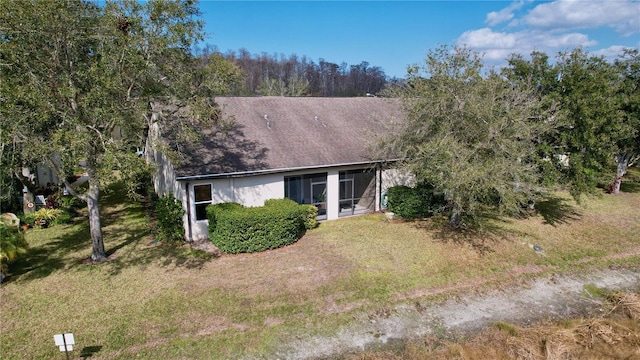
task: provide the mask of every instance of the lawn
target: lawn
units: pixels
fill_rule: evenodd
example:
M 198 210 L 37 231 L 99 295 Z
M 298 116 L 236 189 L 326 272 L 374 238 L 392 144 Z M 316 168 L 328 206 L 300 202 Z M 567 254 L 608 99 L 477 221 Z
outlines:
M 513 283 L 542 274 L 582 270 L 597 266 L 640 264 L 640 195 L 639 191 L 589 198 L 581 205 L 576 204 L 564 193 L 556 193 L 537 205 L 540 213 L 521 219 L 492 219 L 485 227 L 456 232 L 443 230 L 444 219 L 438 218 L 412 222 L 388 221 L 381 213 L 323 223 L 292 246 L 261 253 L 217 256 L 188 248 L 173 249 L 153 241 L 152 220 L 146 218 L 143 205 L 127 201 L 114 190 L 102 196 L 102 209 L 105 244 L 111 260 L 97 266 L 86 262 L 91 250 L 86 218 L 80 217 L 72 224 L 27 231 L 30 254 L 11 267 L 9 280 L 0 288 L 0 351 L 3 359 L 29 359 L 62 358 L 53 341 L 53 334 L 72 331 L 78 344 L 72 355 L 101 359 L 217 358 L 268 357 L 290 340 L 316 334 L 329 334 L 361 313 L 374 312 L 391 304 L 438 299 L 466 290 Z M 532 250 L 534 245 L 541 247 L 542 252 Z

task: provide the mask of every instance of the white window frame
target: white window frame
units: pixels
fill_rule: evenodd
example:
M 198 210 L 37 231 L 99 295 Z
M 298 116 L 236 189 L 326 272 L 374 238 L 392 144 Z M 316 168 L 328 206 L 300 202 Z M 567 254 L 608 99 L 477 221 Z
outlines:
M 193 220 L 196 222 L 203 222 L 208 220 L 205 215 L 205 219 L 198 219 L 198 213 L 197 209 L 198 205 L 207 204 L 213 204 L 213 183 L 203 183 L 199 184 L 195 184 L 192 186 L 193 200 Z M 209 186 L 210 194 L 210 199 L 206 200 L 196 201 L 196 188 L 201 186 Z

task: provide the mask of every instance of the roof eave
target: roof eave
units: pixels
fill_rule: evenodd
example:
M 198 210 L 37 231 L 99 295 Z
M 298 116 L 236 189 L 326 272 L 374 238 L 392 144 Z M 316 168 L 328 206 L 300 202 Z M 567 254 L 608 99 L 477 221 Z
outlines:
M 376 160 L 346 163 L 325 165 L 320 165 L 300 167 L 270 169 L 235 172 L 228 173 L 208 174 L 197 175 L 179 176 L 176 177 L 176 181 L 185 181 L 204 180 L 220 178 L 233 178 L 251 176 L 261 175 L 308 170 L 324 169 L 338 167 L 356 166 L 361 165 L 395 162 L 399 159 L 393 159 L 391 160 Z

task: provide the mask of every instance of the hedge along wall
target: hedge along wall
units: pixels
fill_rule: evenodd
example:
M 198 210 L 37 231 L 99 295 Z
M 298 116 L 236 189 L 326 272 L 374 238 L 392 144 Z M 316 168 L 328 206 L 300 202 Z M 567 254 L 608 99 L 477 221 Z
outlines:
M 265 201 L 264 207 L 251 207 L 247 208 L 235 203 L 214 204 L 207 207 L 210 240 L 221 250 L 228 253 L 235 253 L 256 252 L 283 247 L 297 241 L 311 225 L 309 220 L 311 209 L 288 199 L 273 199 Z M 314 221 L 313 226 L 318 225 Z M 313 208 L 317 213 L 317 209 Z
M 422 183 L 415 186 L 417 187 L 395 186 L 388 189 L 388 210 L 405 219 L 413 219 L 422 218 L 434 215 L 444 206 L 445 202 L 443 196 L 434 194 L 432 185 Z

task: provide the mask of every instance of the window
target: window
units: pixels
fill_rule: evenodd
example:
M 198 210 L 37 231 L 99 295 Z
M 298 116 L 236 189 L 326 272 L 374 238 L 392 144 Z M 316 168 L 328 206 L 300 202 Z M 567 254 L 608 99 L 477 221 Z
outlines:
M 351 171 L 344 171 L 339 173 L 339 199 L 340 209 L 339 216 L 346 216 L 364 213 L 374 210 L 375 204 L 375 175 L 374 171 L 356 170 Z
M 212 204 L 212 184 L 206 184 L 204 185 L 195 185 L 193 188 L 195 200 L 194 202 L 195 206 L 195 219 L 199 221 L 202 220 L 207 220 L 206 209 L 207 205 Z
M 300 176 L 296 176 L 292 177 L 285 177 L 285 197 L 289 199 L 293 200 L 301 204 L 301 203 L 305 202 L 303 200 L 302 177 Z
M 318 173 L 316 174 L 312 174 L 297 176 L 285 177 L 285 197 L 295 201 L 301 204 L 310 204 L 315 205 L 318 209 L 318 220 L 326 219 L 326 211 L 327 173 Z

